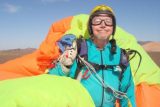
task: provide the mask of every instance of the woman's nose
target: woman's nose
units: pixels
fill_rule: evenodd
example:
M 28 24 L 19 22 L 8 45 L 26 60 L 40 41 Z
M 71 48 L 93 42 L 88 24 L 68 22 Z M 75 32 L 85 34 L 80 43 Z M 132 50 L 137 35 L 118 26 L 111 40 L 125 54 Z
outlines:
M 103 20 L 102 20 L 101 25 L 103 27 L 107 26 L 105 25 L 105 21 Z

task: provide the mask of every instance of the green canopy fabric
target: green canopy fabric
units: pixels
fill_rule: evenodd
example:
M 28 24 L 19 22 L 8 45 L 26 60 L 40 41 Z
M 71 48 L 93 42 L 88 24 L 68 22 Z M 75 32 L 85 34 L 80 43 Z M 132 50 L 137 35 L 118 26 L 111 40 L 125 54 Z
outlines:
M 0 81 L 0 107 L 94 107 L 94 103 L 92 100 L 92 99 L 88 93 L 82 85 L 76 80 L 74 80 L 68 77 L 62 77 L 45 74 L 42 75 L 29 77 Z

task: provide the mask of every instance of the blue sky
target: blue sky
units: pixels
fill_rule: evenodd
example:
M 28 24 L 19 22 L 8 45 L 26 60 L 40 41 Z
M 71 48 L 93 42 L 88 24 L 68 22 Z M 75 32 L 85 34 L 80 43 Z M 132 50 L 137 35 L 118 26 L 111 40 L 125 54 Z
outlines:
M 38 48 L 40 44 L 45 38 L 52 23 L 65 17 L 70 16 L 76 15 L 82 13 L 89 14 L 93 7 L 100 4 L 105 4 L 111 6 L 116 14 L 117 24 L 128 32 L 134 35 L 138 40 L 145 41 L 160 41 L 160 20 L 159 22 L 160 16 L 160 0 L 0 0 L 0 38 L 1 36 L 0 43 L 0 50 L 4 49 L 23 48 L 30 48 L 28 47 Z

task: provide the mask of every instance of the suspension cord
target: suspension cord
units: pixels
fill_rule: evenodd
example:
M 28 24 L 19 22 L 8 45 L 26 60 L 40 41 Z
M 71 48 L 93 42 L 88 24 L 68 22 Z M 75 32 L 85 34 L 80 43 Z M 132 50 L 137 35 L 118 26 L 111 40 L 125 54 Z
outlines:
M 134 74 L 134 76 L 135 76 L 140 66 L 142 60 L 142 56 L 141 55 L 137 50 L 133 50 L 128 49 L 127 48 L 128 52 L 129 55 L 133 54 L 133 56 L 128 60 L 130 61 L 134 58 L 137 53 L 139 57 L 139 61 L 138 66 Z

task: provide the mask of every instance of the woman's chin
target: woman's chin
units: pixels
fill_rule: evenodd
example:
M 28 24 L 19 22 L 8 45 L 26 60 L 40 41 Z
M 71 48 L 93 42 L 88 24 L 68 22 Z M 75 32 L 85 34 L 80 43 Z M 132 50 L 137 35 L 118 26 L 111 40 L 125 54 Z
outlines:
M 104 40 L 108 38 L 108 36 L 99 36 L 96 38 Z

